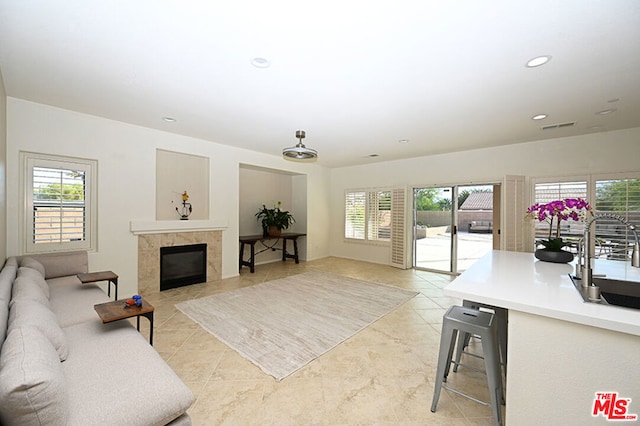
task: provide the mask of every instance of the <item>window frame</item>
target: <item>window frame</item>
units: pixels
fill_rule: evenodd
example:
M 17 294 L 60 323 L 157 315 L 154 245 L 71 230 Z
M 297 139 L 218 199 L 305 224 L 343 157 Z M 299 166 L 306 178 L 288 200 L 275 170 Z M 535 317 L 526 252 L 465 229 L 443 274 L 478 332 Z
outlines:
M 392 240 L 391 233 L 391 220 L 393 208 L 392 198 L 393 194 L 391 188 L 368 188 L 366 189 L 351 189 L 345 190 L 343 199 L 344 203 L 343 214 L 344 214 L 343 229 L 343 236 L 345 241 L 381 245 L 390 245 Z M 360 199 L 364 208 L 363 224 L 361 229 L 355 229 L 351 234 L 359 231 L 362 235 L 362 238 L 351 236 L 347 236 L 347 217 L 354 212 L 347 210 L 348 206 L 347 199 L 351 195 L 352 200 Z M 390 221 L 389 226 L 388 237 L 380 239 L 379 224 L 372 224 L 372 220 L 375 220 L 381 210 L 377 209 L 373 212 L 373 206 L 379 203 L 383 193 L 388 197 L 388 204 L 389 212 L 388 216 Z M 377 236 L 370 234 L 374 229 L 378 229 Z
M 20 152 L 21 159 L 20 164 L 23 169 L 21 186 L 23 201 L 21 205 L 21 233 L 23 253 L 28 254 L 33 254 L 66 251 L 96 251 L 97 245 L 97 160 L 28 152 Z M 34 243 L 34 209 L 33 170 L 37 167 L 67 170 L 81 170 L 85 172 L 84 227 L 84 239 L 79 241 Z

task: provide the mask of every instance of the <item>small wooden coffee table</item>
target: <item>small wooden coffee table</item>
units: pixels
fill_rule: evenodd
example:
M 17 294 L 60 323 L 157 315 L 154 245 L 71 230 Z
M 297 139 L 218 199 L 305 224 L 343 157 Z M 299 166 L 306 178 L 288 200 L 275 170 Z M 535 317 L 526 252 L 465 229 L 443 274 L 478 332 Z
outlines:
M 111 271 L 102 271 L 98 272 L 84 273 L 77 274 L 78 279 L 84 284 L 97 282 L 104 281 L 108 281 L 107 288 L 108 286 L 108 295 L 110 298 L 110 291 L 111 283 L 113 283 L 115 288 L 115 294 L 114 299 L 117 300 L 118 298 L 118 275 Z
M 154 307 L 143 299 L 141 307 L 126 304 L 126 299 L 121 300 L 118 300 L 94 305 L 94 308 L 99 316 L 103 323 L 107 323 L 129 318 L 136 317 L 137 323 L 137 330 L 140 331 L 140 317 L 143 316 L 147 318 L 150 322 L 150 328 L 149 343 L 153 346 Z

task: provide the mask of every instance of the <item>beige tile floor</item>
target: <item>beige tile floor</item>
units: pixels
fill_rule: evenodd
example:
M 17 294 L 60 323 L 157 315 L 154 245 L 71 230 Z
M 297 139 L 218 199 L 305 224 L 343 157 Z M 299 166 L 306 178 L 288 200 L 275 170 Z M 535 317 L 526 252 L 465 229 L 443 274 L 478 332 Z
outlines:
M 298 263 L 290 261 L 257 266 L 253 275 L 244 267 L 239 277 L 144 295 L 155 307 L 154 347 L 192 390 L 197 399 L 189 410 L 194 425 L 489 425 L 494 420 L 489 408 L 443 390 L 436 414 L 430 412 L 442 317 L 446 308 L 461 301 L 444 296 L 441 289 L 454 279 L 446 275 L 413 270 L 401 270 L 391 267 L 337 258 Z M 175 308 L 176 303 L 304 272 L 309 270 L 321 270 L 356 278 L 420 291 L 419 295 L 348 340 L 279 383 L 211 335 Z M 485 376 L 468 368 L 450 375 L 449 384 L 488 402 Z

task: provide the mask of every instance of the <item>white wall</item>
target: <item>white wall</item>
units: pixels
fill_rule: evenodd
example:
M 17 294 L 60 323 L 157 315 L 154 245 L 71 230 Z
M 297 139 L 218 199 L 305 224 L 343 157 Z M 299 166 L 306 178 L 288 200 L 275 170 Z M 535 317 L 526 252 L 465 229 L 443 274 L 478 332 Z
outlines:
M 228 228 L 223 234 L 223 278 L 237 275 L 240 191 L 240 164 L 283 171 L 292 175 L 292 211 L 296 211 L 296 230 L 306 230 L 307 236 L 304 246 L 304 258 L 311 260 L 331 255 L 383 263 L 389 263 L 389 248 L 348 243 L 343 238 L 343 197 L 345 189 L 398 186 L 414 186 L 500 182 L 506 174 L 538 177 L 640 170 L 640 128 L 471 151 L 327 170 L 316 164 L 290 162 L 277 155 L 272 156 L 51 107 L 9 97 L 7 103 L 7 205 L 12 206 L 7 212 L 7 255 L 20 254 L 18 207 L 20 200 L 18 154 L 20 150 L 98 159 L 99 197 L 98 251 L 90 255 L 91 270 L 112 269 L 121 276 L 125 294 L 135 290 L 137 273 L 137 238 L 128 231 L 130 220 L 155 220 L 156 150 L 160 149 L 210 158 L 210 219 L 226 221 Z
M 192 209 L 188 216 L 188 220 L 209 220 L 209 180 L 210 170 L 209 159 L 206 157 L 190 155 L 162 150 L 156 150 L 156 220 L 175 220 L 183 214 L 183 194 L 186 190 L 188 198 L 187 202 L 191 204 Z
M 110 269 L 119 274 L 123 295 L 135 292 L 137 288 L 137 238 L 129 232 L 130 220 L 154 221 L 155 217 L 156 172 L 155 167 L 157 149 L 208 157 L 210 162 L 210 218 L 226 222 L 228 227 L 223 233 L 223 255 L 222 276 L 227 277 L 238 275 L 239 164 L 244 163 L 306 175 L 310 193 L 321 192 L 319 198 L 310 197 L 307 221 L 318 224 L 319 231 L 310 232 L 307 238 L 310 243 L 308 259 L 328 256 L 328 246 L 313 240 L 328 228 L 328 205 L 322 193 L 327 186 L 328 172 L 317 164 L 287 162 L 278 155 L 271 156 L 214 143 L 114 121 L 8 97 L 7 102 L 7 196 L 9 205 L 17 207 L 21 197 L 19 186 L 19 150 L 98 159 L 98 251 L 89 255 L 90 270 Z M 14 207 L 7 212 L 7 255 L 20 254 L 20 239 L 18 209 Z
M 522 175 L 527 177 L 527 186 L 531 177 L 586 175 L 599 173 L 640 171 L 640 128 L 592 134 L 584 136 L 564 138 L 447 154 L 429 156 L 397 161 L 384 162 L 368 165 L 333 169 L 331 175 L 330 228 L 329 237 L 331 254 L 335 256 L 385 263 L 389 263 L 390 254 L 388 246 L 375 246 L 346 242 L 343 237 L 344 224 L 344 193 L 346 189 L 398 186 L 408 187 L 419 186 L 433 186 L 453 184 L 472 184 L 502 182 L 505 175 Z
M 281 173 L 241 165 L 239 172 L 239 185 L 241 197 L 239 201 L 240 222 L 239 225 L 240 235 L 262 234 L 262 228 L 255 215 L 263 204 L 268 208 L 272 208 L 279 202 L 281 202 L 281 209 L 290 211 L 297 220 L 298 214 L 292 208 L 292 175 Z M 288 230 L 292 231 L 293 227 Z

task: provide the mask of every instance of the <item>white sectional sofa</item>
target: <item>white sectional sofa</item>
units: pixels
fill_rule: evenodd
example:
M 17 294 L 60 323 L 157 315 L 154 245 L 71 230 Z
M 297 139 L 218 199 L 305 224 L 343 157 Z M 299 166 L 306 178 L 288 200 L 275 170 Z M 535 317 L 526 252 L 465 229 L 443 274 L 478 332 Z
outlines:
M 194 400 L 193 394 L 139 332 L 126 320 L 105 324 L 98 318 L 93 306 L 110 300 L 96 284 L 82 284 L 75 274 L 88 272 L 87 252 L 75 252 L 28 257 L 8 258 L 0 274 L 0 423 L 7 426 L 16 425 L 185 425 L 192 424 L 186 412 Z

